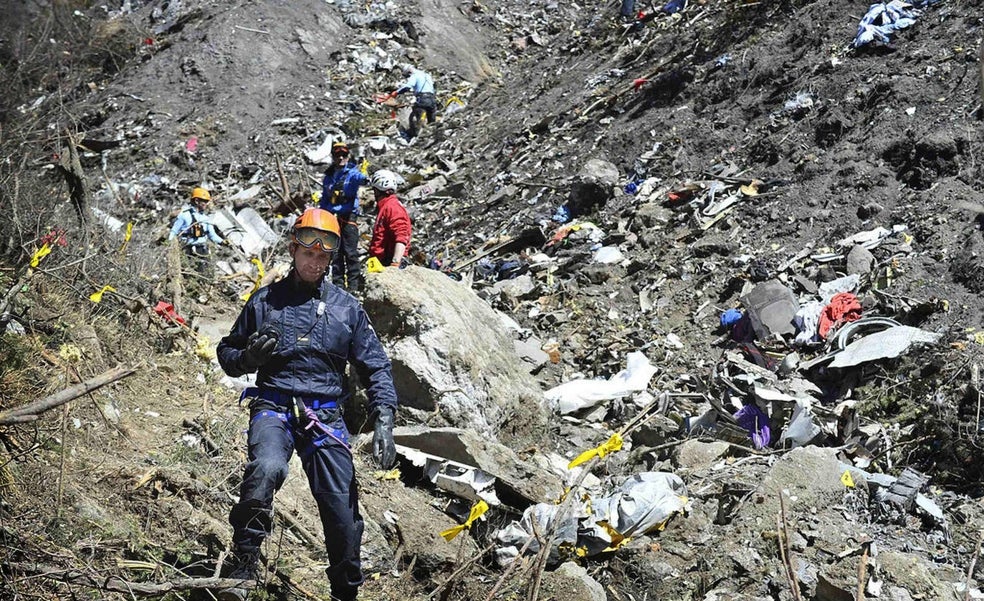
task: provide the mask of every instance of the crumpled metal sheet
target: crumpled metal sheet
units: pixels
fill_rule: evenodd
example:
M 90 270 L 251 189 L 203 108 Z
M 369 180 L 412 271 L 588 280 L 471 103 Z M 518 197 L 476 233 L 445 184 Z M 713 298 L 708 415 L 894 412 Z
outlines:
M 835 356 L 829 367 L 837 368 L 850 367 L 867 362 L 878 360 L 898 357 L 905 353 L 913 344 L 922 343 L 936 343 L 942 335 L 908 326 L 896 326 L 864 337 L 850 344 Z
M 483 500 L 490 505 L 497 506 L 501 504 L 496 494 L 494 486 L 496 481 L 495 477 L 479 469 L 401 445 L 397 444 L 396 449 L 398 453 L 406 458 L 414 465 L 423 468 L 425 476 L 436 486 L 459 497 L 474 501 Z
M 686 485 L 680 477 L 668 472 L 643 472 L 630 477 L 606 496 L 590 496 L 559 525 L 551 550 L 550 563 L 556 563 L 562 555 L 560 544 L 576 545 L 589 556 L 616 549 L 627 540 L 661 529 L 670 518 L 689 509 Z M 539 539 L 557 517 L 559 504 L 541 503 L 525 509 L 523 518 L 497 531 L 496 539 L 506 547 L 497 550 L 497 556 L 506 562 L 518 556 L 517 550 L 533 537 L 529 552 L 534 553 L 539 547 Z

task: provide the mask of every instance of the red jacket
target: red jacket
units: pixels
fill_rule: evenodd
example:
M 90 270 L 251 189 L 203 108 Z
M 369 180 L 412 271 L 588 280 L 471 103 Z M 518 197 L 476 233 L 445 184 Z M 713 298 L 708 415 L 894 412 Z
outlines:
M 397 243 L 402 243 L 406 245 L 404 256 L 409 256 L 411 233 L 411 222 L 407 210 L 394 193 L 379 200 L 377 216 L 373 228 L 372 237 L 369 247 L 370 256 L 376 257 L 384 266 L 389 265 L 392 261 L 394 249 Z

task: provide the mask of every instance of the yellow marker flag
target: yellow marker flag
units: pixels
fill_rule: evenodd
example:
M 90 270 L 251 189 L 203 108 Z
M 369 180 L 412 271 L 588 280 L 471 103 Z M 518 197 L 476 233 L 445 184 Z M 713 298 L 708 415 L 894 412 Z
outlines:
M 119 250 L 120 253 L 123 253 L 127 247 L 130 240 L 131 240 L 133 228 L 133 222 L 128 222 L 127 224 L 123 242 Z
M 216 357 L 215 347 L 207 336 L 203 335 L 199 335 L 196 341 L 196 346 L 194 351 L 197 356 L 208 361 L 210 361 Z
M 855 488 L 855 483 L 851 474 L 849 470 L 845 470 L 840 479 L 843 485 L 849 488 Z
M 260 288 L 261 282 L 265 275 L 265 269 L 262 260 L 255 257 L 249 260 L 257 267 L 258 273 L 257 277 L 251 290 L 240 296 L 241 300 L 246 301 Z
M 101 302 L 103 294 L 107 292 L 116 292 L 116 289 L 110 285 L 105 285 L 99 290 L 90 295 L 89 300 L 97 304 Z
M 596 456 L 603 457 L 622 448 L 623 440 L 620 434 L 616 432 L 604 443 L 598 447 L 589 450 L 582 453 L 569 463 L 568 469 L 571 469 L 588 461 Z
M 394 468 L 387 471 L 381 470 L 374 471 L 372 475 L 375 479 L 382 481 L 391 481 L 400 479 L 401 475 L 399 468 Z
M 471 526 L 474 521 L 475 521 L 489 509 L 489 505 L 483 500 L 480 501 L 471 508 L 469 516 L 464 524 L 453 527 L 440 533 L 445 540 L 449 542 L 455 538 L 458 534 Z
M 359 167 L 359 171 L 364 175 L 368 175 L 368 168 L 370 164 L 368 160 L 364 158 L 361 163 Z
M 257 258 L 252 258 L 251 261 L 258 269 L 258 276 L 260 280 L 265 276 L 265 268 L 261 259 Z
M 367 262 L 367 271 L 370 273 L 379 273 L 384 271 L 384 268 L 378 258 L 374 257 L 370 257 Z
M 30 261 L 30 267 L 35 268 L 39 265 L 40 261 L 49 254 L 51 253 L 52 249 L 49 243 L 45 243 L 41 248 L 34 252 Z

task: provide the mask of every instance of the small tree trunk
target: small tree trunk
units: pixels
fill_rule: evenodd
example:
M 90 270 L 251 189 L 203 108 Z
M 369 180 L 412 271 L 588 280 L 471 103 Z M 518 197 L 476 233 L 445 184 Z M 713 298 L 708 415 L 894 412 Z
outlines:
M 167 257 L 167 291 L 170 297 L 175 310 L 179 315 L 182 304 L 183 286 L 182 266 L 181 264 L 182 252 L 179 241 L 175 239 L 168 242 L 166 257 Z
M 81 166 L 76 137 L 70 131 L 65 130 L 67 141 L 67 148 L 60 153 L 59 161 L 56 167 L 65 178 L 69 188 L 70 198 L 75 209 L 80 223 L 84 228 L 93 221 L 89 204 L 89 196 L 85 184 L 85 177 Z

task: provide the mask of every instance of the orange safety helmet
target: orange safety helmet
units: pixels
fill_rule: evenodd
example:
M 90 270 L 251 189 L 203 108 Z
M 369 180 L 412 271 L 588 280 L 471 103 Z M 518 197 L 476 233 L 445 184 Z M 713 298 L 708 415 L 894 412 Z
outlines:
M 349 152 L 349 145 L 343 141 L 333 142 L 331 150 L 333 154 L 337 152 L 343 151 L 347 153 Z
M 340 238 L 340 228 L 337 218 L 331 213 L 321 208 L 307 208 L 295 222 L 292 232 L 292 238 L 294 242 L 306 248 L 310 248 L 316 244 L 320 245 L 325 252 L 333 251 L 338 247 Z
M 209 192 L 205 188 L 199 187 L 193 188 L 193 190 L 191 195 L 193 199 L 199 199 L 207 202 L 211 201 L 211 196 Z

